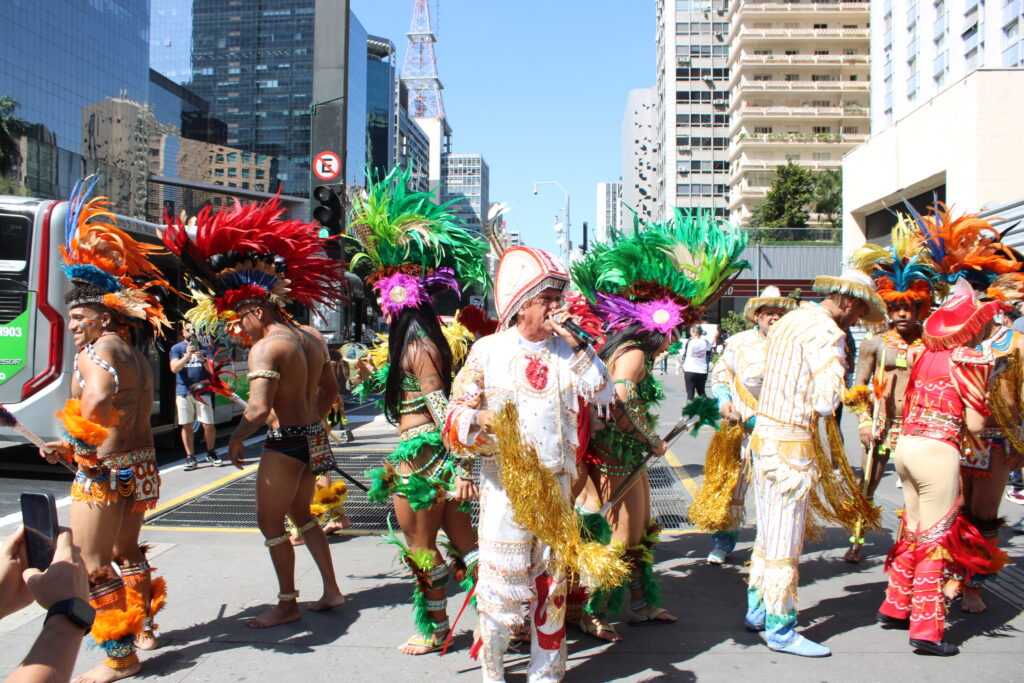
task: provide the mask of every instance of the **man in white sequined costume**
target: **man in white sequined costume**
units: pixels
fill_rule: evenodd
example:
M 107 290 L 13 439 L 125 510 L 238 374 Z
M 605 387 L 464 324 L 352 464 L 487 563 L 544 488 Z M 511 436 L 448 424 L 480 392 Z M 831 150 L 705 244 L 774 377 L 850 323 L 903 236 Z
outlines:
M 445 429 L 445 442 L 454 453 L 467 457 L 481 456 L 478 581 L 475 591 L 480 619 L 480 651 L 484 681 L 504 681 L 503 658 L 512 630 L 524 624 L 524 602 L 529 604 L 532 642 L 528 681 L 557 681 L 563 678 L 566 658 L 565 617 L 566 577 L 546 573 L 552 550 L 516 523 L 501 480 L 501 463 L 492 429 L 495 414 L 507 400 L 518 406 L 521 433 L 534 444 L 541 466 L 553 473 L 568 502 L 576 470 L 577 426 L 580 397 L 588 403 L 604 404 L 612 400 L 611 383 L 605 367 L 594 352 L 560 324 L 571 318 L 562 303 L 562 292 L 570 280 L 562 264 L 543 251 L 518 246 L 503 252 L 495 280 L 495 303 L 504 330 L 477 341 L 454 382 Z M 458 480 L 456 497 L 471 497 L 474 482 Z
M 755 427 L 750 440 L 753 467 L 752 475 L 757 511 L 757 531 L 749 579 L 746 625 L 749 630 L 765 630 L 770 649 L 803 656 L 817 657 L 830 655 L 829 649 L 811 641 L 796 632 L 797 613 L 795 607 L 799 577 L 798 564 L 802 549 L 810 495 L 821 474 L 816 469 L 814 441 L 819 417 L 832 415 L 845 395 L 845 331 L 862 317 L 871 322 L 884 319 L 886 309 L 870 277 L 858 270 L 846 270 L 841 277 L 818 276 L 813 289 L 827 296 L 821 304 L 805 302 L 774 324 L 768 334 L 763 384 L 759 396 Z

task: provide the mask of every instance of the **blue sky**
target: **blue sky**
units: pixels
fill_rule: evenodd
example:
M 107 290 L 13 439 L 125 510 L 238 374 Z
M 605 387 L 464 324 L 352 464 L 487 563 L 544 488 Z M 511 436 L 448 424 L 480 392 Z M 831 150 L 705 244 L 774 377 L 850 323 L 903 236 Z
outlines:
M 573 242 L 580 243 L 582 221 L 587 221 L 593 235 L 596 183 L 618 180 L 621 162 L 621 130 L 627 91 L 655 84 L 655 21 L 653 0 L 588 1 L 584 0 L 431 0 L 432 20 L 439 40 L 435 46 L 447 117 L 453 131 L 453 152 L 482 154 L 490 168 L 490 201 L 507 201 L 512 209 L 506 216 L 510 230 L 521 231 L 525 243 L 559 253 L 551 226 L 564 204 L 564 195 L 556 186 L 542 185 L 537 196 L 532 193 L 535 181 L 556 180 L 570 193 Z M 369 33 L 391 39 L 398 50 L 401 70 L 414 0 L 351 0 L 351 8 Z

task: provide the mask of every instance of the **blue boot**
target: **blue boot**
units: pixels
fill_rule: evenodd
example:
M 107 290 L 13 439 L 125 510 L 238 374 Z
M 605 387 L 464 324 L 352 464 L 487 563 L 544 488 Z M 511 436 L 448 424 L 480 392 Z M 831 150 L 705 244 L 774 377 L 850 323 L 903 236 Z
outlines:
M 706 560 L 711 564 L 720 565 L 724 563 L 729 554 L 735 547 L 738 536 L 738 530 L 728 530 L 724 531 L 715 532 L 712 537 L 712 548 Z
M 766 616 L 767 644 L 773 650 L 805 657 L 825 657 L 831 654 L 829 649 L 810 640 L 797 633 L 795 629 L 796 615 L 795 610 L 786 615 L 770 615 Z
M 748 588 L 747 593 L 747 599 L 748 605 L 745 617 L 745 626 L 747 630 L 756 632 L 765 630 L 765 624 L 766 612 L 760 594 L 756 588 Z

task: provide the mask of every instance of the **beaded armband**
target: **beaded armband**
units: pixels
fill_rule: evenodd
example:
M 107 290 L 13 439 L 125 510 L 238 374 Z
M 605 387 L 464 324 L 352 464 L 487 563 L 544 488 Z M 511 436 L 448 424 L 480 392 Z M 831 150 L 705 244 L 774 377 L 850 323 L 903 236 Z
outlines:
M 635 384 L 630 381 L 627 385 L 627 399 L 620 404 L 629 422 L 642 439 L 652 445 L 660 443 L 660 438 L 648 425 L 648 412 L 646 404 L 641 399 L 637 392 Z
M 422 397 L 436 425 L 443 428 L 445 424 L 448 407 L 448 400 L 442 390 L 437 390 L 427 394 Z
M 249 381 L 251 381 L 255 379 L 264 378 L 272 380 L 278 380 L 281 376 L 281 372 L 270 370 L 257 370 L 249 372 L 246 376 Z

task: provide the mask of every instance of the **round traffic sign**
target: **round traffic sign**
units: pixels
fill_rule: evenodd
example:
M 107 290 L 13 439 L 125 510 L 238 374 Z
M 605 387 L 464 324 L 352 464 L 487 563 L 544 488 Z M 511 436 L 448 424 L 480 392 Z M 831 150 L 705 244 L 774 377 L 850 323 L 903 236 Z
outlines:
M 340 157 L 336 153 L 329 151 L 322 151 L 313 158 L 312 168 L 314 175 L 321 180 L 328 181 L 335 179 L 341 173 L 341 164 Z

